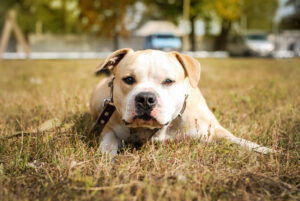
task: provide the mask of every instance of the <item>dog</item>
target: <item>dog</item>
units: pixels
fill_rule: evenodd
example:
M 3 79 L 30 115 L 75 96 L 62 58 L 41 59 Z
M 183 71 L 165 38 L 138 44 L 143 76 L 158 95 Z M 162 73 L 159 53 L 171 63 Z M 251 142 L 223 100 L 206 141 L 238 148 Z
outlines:
M 235 136 L 227 130 L 223 128 L 208 107 L 205 100 L 198 87 L 200 76 L 201 67 L 199 62 L 195 59 L 189 56 L 176 52 L 165 52 L 157 50 L 147 50 L 135 51 L 128 48 L 124 48 L 114 52 L 101 64 L 96 68 L 95 73 L 105 71 L 109 71 L 111 75 L 101 80 L 92 93 L 90 104 L 90 112 L 94 119 L 99 119 L 99 115 L 106 116 L 112 116 L 101 123 L 105 124 L 99 132 L 101 132 L 99 151 L 109 154 L 113 156 L 117 154 L 118 149 L 125 143 L 132 141 L 139 141 L 143 143 L 148 140 L 161 141 L 187 136 L 204 139 L 210 142 L 220 139 L 225 139 L 232 143 L 238 144 L 247 149 L 266 154 L 275 151 L 268 148 Z M 110 115 L 104 111 L 107 99 L 116 111 L 112 111 Z

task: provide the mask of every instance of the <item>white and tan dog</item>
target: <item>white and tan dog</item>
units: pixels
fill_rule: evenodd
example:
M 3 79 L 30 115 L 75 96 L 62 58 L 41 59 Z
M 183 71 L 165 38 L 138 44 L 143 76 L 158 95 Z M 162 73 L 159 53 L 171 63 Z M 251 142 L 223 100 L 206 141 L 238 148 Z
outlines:
M 90 109 L 93 117 L 97 118 L 103 109 L 104 99 L 110 97 L 111 90 L 108 84 L 114 76 L 113 87 L 113 100 L 116 110 L 104 128 L 101 135 L 100 151 L 115 155 L 121 144 L 129 139 L 131 134 L 130 129 L 151 130 L 158 130 L 151 138 L 153 140 L 162 140 L 178 138 L 178 135 L 196 137 L 201 137 L 209 141 L 224 138 L 230 141 L 248 149 L 263 153 L 268 153 L 273 151 L 268 148 L 260 146 L 252 142 L 236 137 L 220 125 L 218 121 L 208 107 L 198 87 L 198 83 L 200 79 L 200 65 L 198 61 L 186 55 L 175 52 L 168 53 L 156 50 L 133 51 L 132 49 L 120 49 L 109 56 L 101 66 L 97 67 L 96 72 L 105 69 L 110 69 L 112 76 L 102 79 L 93 92 L 90 103 Z M 143 136 L 143 131 L 137 134 Z

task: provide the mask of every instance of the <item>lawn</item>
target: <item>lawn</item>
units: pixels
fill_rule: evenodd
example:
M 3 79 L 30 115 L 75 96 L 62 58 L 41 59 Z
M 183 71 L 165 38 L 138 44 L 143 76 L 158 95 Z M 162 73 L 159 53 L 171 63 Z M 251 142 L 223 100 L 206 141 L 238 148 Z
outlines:
M 92 60 L 14 61 L 1 61 L 0 69 L 0 200 L 300 200 L 300 59 L 277 60 L 273 59 L 199 59 L 203 67 L 199 86 L 211 109 L 223 125 L 238 136 L 278 150 L 280 154 L 263 155 L 243 150 L 226 142 L 207 144 L 196 139 L 189 139 L 156 144 L 146 144 L 139 149 L 125 148 L 112 162 L 105 155 L 97 154 L 94 140 L 87 137 L 87 132 L 92 122 L 88 112 L 89 97 L 93 88 L 100 78 L 93 75 L 94 68 L 100 61 Z M 63 123 L 47 131 L 33 131 L 40 125 L 54 117 Z M 19 131 L 28 132 L 9 138 L 9 136 Z

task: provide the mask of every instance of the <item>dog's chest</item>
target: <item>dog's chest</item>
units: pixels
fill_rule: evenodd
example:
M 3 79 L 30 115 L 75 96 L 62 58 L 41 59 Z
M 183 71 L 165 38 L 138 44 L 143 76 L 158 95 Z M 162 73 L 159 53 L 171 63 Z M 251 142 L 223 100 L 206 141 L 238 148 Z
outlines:
M 139 146 L 147 142 L 158 130 L 159 129 L 154 129 L 136 128 L 131 128 L 130 131 L 129 137 L 127 139 L 127 143 L 130 144 Z
M 117 136 L 120 140 L 125 142 L 127 144 L 137 145 L 141 145 L 147 142 L 159 129 L 155 129 L 139 128 L 128 128 L 124 126 L 114 126 L 114 130 Z

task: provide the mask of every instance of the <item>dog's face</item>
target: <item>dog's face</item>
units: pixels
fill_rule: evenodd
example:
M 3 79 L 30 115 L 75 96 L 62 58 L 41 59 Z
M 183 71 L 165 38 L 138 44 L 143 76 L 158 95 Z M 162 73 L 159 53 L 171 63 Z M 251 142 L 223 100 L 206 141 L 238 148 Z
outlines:
M 129 49 L 124 49 L 118 54 L 110 56 L 100 68 L 110 68 L 115 77 L 113 91 L 114 103 L 118 112 L 121 114 L 123 120 L 128 127 L 136 127 L 159 128 L 167 124 L 177 116 L 183 107 L 185 96 L 188 92 L 188 86 L 193 83 L 189 80 L 192 67 L 188 71 L 185 65 L 186 59 L 178 53 L 166 53 L 161 51 L 149 50 L 135 52 Z M 200 65 L 196 61 L 189 57 L 195 64 L 193 71 L 199 74 L 195 81 L 197 84 L 200 76 Z
M 114 89 L 115 105 L 122 116 L 123 121 L 131 127 L 160 127 L 166 124 L 176 117 L 181 109 L 186 92 L 185 88 L 185 73 L 179 62 L 166 53 L 158 51 L 147 51 L 128 55 L 122 60 L 120 62 L 115 70 L 115 81 Z

